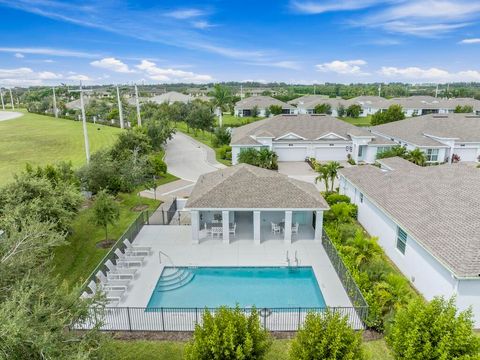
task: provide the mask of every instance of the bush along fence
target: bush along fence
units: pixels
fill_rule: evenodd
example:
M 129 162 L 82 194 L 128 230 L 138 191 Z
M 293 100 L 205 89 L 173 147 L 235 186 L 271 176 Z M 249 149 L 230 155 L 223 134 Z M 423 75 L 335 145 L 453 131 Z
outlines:
M 359 317 L 364 323 L 367 319 L 368 315 L 368 304 L 362 294 L 358 286 L 347 268 L 343 262 L 335 246 L 324 230 L 322 231 L 322 244 L 347 294 Z
M 153 308 L 131 307 L 114 307 L 102 309 L 91 308 L 90 320 L 83 323 L 74 325 L 75 329 L 92 329 L 96 324 L 100 324 L 100 329 L 106 331 L 157 331 L 161 332 L 194 331 L 196 324 L 202 324 L 205 308 Z M 298 308 L 258 308 L 260 322 L 264 329 L 277 332 L 288 331 L 296 331 L 303 327 L 307 313 L 322 313 L 328 311 L 341 314 L 346 317 L 351 327 L 358 330 L 364 328 L 363 322 L 358 315 L 359 309 L 352 307 Z M 252 308 L 240 308 L 245 315 L 251 314 Z M 210 307 L 208 310 L 213 314 L 219 309 Z
M 91 281 L 96 281 L 96 275 L 100 270 L 105 272 L 106 268 L 105 263 L 110 259 L 114 264 L 116 259 L 115 250 L 120 249 L 122 253 L 125 248 L 124 240 L 128 239 L 131 243 L 138 234 L 145 224 L 148 224 L 149 216 L 147 211 L 142 211 L 138 216 L 130 225 L 127 229 L 119 238 L 115 243 L 110 250 L 99 263 L 96 267 L 91 273 L 81 287 L 81 289 L 83 292 Z

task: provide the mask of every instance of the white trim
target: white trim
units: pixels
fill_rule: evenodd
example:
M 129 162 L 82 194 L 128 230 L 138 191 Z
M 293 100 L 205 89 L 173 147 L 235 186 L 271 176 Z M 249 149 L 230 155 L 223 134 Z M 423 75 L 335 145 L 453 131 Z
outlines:
M 318 140 L 323 139 L 331 135 L 333 135 L 340 139 L 342 139 L 346 141 L 350 141 L 349 139 L 339 135 L 333 132 L 329 132 L 329 133 L 323 135 L 313 140 Z M 330 140 L 336 140 L 334 139 L 327 139 Z
M 289 140 L 296 140 L 294 139 L 283 139 L 286 137 L 290 135 L 292 135 L 298 138 L 299 139 L 303 140 L 307 140 L 307 139 L 299 135 L 292 132 L 288 132 L 290 133 L 287 133 L 279 137 L 273 139 L 278 140 L 282 140 L 280 139 Z

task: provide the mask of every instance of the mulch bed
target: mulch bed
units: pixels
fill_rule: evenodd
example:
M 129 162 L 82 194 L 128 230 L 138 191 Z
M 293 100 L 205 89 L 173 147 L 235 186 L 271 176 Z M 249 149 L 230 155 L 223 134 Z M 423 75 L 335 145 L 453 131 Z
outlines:
M 99 248 L 104 249 L 108 249 L 112 247 L 115 243 L 117 241 L 113 239 L 109 239 L 107 240 L 103 240 L 96 243 L 96 247 Z
M 138 205 L 137 205 L 131 208 L 132 211 L 139 212 L 143 211 L 147 209 L 148 209 L 148 205 L 142 204 Z

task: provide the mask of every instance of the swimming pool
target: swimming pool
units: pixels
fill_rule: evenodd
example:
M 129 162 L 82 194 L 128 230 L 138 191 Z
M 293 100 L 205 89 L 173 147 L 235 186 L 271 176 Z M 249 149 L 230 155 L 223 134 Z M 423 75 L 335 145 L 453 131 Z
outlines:
M 259 308 L 304 307 L 320 308 L 326 306 L 323 296 L 312 268 L 308 267 L 287 268 L 283 267 L 219 267 L 173 268 L 165 267 L 158 281 L 147 306 L 149 308 L 168 307 L 181 308 L 191 308 L 218 307 L 223 305 L 230 306 L 250 307 L 254 305 Z

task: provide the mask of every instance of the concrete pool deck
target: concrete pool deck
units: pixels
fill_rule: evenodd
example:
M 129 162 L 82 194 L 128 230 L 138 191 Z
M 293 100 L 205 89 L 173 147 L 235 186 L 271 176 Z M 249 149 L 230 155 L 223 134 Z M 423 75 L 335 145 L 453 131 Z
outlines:
M 193 244 L 191 240 L 191 226 L 155 225 L 145 225 L 132 244 L 139 246 L 150 246 L 154 252 L 146 258 L 143 267 L 139 269 L 137 274 L 123 298 L 119 303 L 118 307 L 146 307 L 164 266 L 171 266 L 173 261 L 174 266 L 286 266 L 286 253 L 289 252 L 289 257 L 293 264 L 295 250 L 301 266 L 311 266 L 314 272 L 326 303 L 330 307 L 351 307 L 352 305 L 321 243 L 311 240 L 299 240 L 287 245 L 282 240 L 272 240 L 263 242 L 259 245 L 255 245 L 253 240 L 241 240 L 228 244 L 223 244 L 221 240 L 211 240 L 205 241 L 200 244 Z M 168 255 L 171 261 L 165 256 L 159 253 L 160 251 Z

